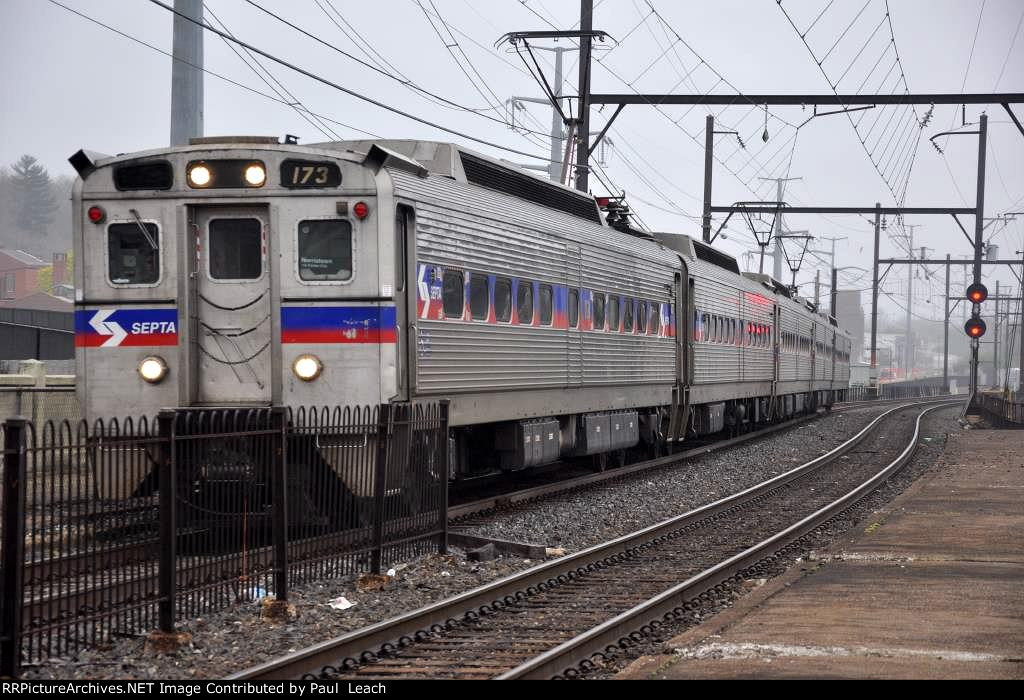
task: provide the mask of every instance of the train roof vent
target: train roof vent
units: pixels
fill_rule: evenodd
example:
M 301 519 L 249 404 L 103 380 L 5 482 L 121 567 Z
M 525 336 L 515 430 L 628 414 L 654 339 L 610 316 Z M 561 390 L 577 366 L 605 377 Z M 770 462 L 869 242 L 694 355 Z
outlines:
M 242 145 L 247 144 L 278 145 L 279 141 L 277 137 L 271 136 L 248 136 L 241 135 L 237 136 L 224 136 L 194 137 L 189 139 L 189 145 L 215 145 L 219 144 Z
M 692 242 L 696 255 L 698 259 L 715 265 L 722 268 L 739 275 L 740 271 L 736 259 L 729 255 L 715 249 L 709 245 L 693 240 Z
M 560 186 L 494 163 L 465 152 L 460 152 L 461 162 L 468 182 L 514 196 L 600 224 L 601 220 L 595 199 L 582 194 L 577 194 Z

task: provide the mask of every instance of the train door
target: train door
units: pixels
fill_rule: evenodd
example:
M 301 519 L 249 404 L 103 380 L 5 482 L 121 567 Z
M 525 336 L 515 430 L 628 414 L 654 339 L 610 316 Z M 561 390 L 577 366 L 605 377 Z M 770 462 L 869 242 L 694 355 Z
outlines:
M 415 241 L 415 210 L 411 205 L 400 204 L 396 206 L 395 229 L 395 287 L 393 291 L 396 316 L 395 324 L 396 332 L 395 357 L 396 391 L 398 400 L 409 400 L 413 394 L 415 363 L 414 349 L 415 345 L 412 335 L 414 331 L 414 315 L 410 316 L 409 309 L 417 309 L 416 296 L 414 251 L 416 250 Z
M 192 346 L 196 370 L 195 403 L 203 405 L 266 405 L 272 402 L 272 316 L 271 272 L 267 253 L 268 237 L 268 210 L 266 206 L 203 207 L 192 210 L 191 227 L 195 249 L 195 270 L 193 275 L 192 326 Z

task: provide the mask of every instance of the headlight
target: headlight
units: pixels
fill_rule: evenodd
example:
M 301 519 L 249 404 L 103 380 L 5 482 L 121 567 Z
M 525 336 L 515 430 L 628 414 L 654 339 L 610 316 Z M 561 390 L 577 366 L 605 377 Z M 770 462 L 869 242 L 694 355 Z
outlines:
M 160 383 L 168 372 L 168 367 L 165 361 L 161 358 L 157 356 L 151 356 L 143 359 L 138 368 L 139 375 L 147 382 L 153 384 Z
M 188 176 L 189 184 L 194 187 L 201 188 L 208 186 L 211 182 L 212 178 L 212 173 L 209 167 L 204 164 L 200 163 L 192 166 L 188 171 Z
M 247 184 L 254 187 L 260 187 L 266 182 L 266 172 L 262 164 L 255 163 L 246 167 L 244 171 L 244 177 Z
M 295 375 L 300 379 L 304 381 L 313 381 L 321 374 L 323 367 L 322 363 L 316 356 L 307 354 L 298 357 L 293 363 L 292 368 Z

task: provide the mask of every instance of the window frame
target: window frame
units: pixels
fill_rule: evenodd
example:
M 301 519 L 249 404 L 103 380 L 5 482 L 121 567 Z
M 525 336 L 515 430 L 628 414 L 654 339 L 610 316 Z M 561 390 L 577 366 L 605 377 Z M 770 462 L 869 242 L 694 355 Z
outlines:
M 517 278 L 517 283 L 515 293 L 515 314 L 519 325 L 532 326 L 533 322 L 537 315 L 537 301 L 535 297 L 533 281 Z M 528 287 L 530 291 L 531 305 L 531 313 L 529 321 L 524 322 L 520 316 L 520 302 L 519 291 L 524 285 Z
M 117 224 L 128 224 L 133 225 L 137 223 L 136 219 L 119 219 L 110 219 L 104 229 L 104 248 L 103 252 L 104 264 L 104 279 L 107 285 L 113 289 L 148 288 L 153 288 L 162 284 L 164 279 L 164 242 L 159 221 L 153 219 L 143 218 L 138 219 L 144 224 L 152 224 L 156 226 L 157 234 L 158 272 L 157 281 L 150 283 L 117 283 L 112 280 L 110 266 L 110 227 Z
M 569 329 L 579 329 L 580 325 L 580 317 L 581 305 L 580 307 L 581 298 L 580 289 L 575 287 L 569 287 L 567 293 L 567 321 Z M 573 319 L 573 300 L 575 297 L 575 322 Z
M 465 271 L 459 268 L 449 267 L 442 267 L 442 301 L 442 313 L 445 320 L 463 320 L 465 316 L 465 288 L 466 282 L 465 275 Z M 461 282 L 460 313 L 458 316 L 452 316 L 448 314 L 445 292 L 445 283 L 449 274 L 456 275 L 460 278 Z
M 475 322 L 487 322 L 490 316 L 491 309 L 490 282 L 487 274 L 474 272 L 470 271 L 468 288 L 469 300 L 470 316 L 469 320 Z M 484 296 L 486 303 L 484 308 L 482 317 L 478 317 L 474 311 L 474 285 L 478 280 L 483 282 Z M 467 290 L 464 283 L 464 295 Z
M 266 237 L 268 223 L 265 219 L 254 213 L 239 213 L 229 215 L 211 216 L 205 219 L 205 247 L 203 251 L 204 269 L 208 281 L 217 284 L 250 284 L 259 282 L 265 279 L 269 273 L 269 261 L 267 252 L 268 244 Z M 223 278 L 213 277 L 211 268 L 213 245 L 211 235 L 211 226 L 215 221 L 226 220 L 244 220 L 242 219 L 257 220 L 260 224 L 260 275 L 256 277 L 242 278 Z M 298 257 L 298 251 L 296 245 L 296 262 Z M 296 243 L 297 239 L 297 226 L 296 228 Z
M 619 295 L 609 293 L 606 308 L 607 331 L 611 333 L 619 333 L 619 329 L 622 321 L 621 314 L 621 305 Z M 611 322 L 611 316 L 612 302 L 614 302 L 615 316 L 615 326 L 613 329 Z
M 333 215 L 325 215 L 323 216 L 308 216 L 296 221 L 294 229 L 293 246 L 294 260 L 293 271 L 294 279 L 300 284 L 308 286 L 332 286 L 352 284 L 356 277 L 357 241 L 355 222 L 348 217 Z M 306 280 L 301 277 L 299 243 L 299 228 L 303 221 L 325 221 L 337 220 L 347 221 L 351 228 L 351 264 L 352 268 L 350 276 L 346 279 L 332 280 Z
M 661 332 L 661 306 L 660 302 L 652 301 L 648 305 L 650 316 L 648 324 L 648 335 L 660 336 Z
M 630 297 L 624 297 L 622 305 L 622 326 L 624 334 L 633 334 L 635 327 L 635 300 Z
M 635 305 L 634 322 L 637 333 L 641 335 L 647 335 L 647 318 L 649 313 L 647 303 L 645 300 L 637 299 L 633 301 Z
M 512 277 L 500 276 L 496 275 L 494 282 L 491 305 L 494 309 L 495 315 L 495 322 L 502 324 L 511 324 L 512 320 L 513 311 L 515 307 L 515 299 L 512 290 Z M 499 318 L 497 311 L 497 291 L 500 283 L 507 283 L 509 294 L 508 317 L 504 319 Z
M 538 321 L 540 326 L 545 327 L 553 327 L 554 323 L 554 309 L 555 301 L 554 296 L 555 292 L 553 284 L 548 283 L 539 283 L 537 287 L 537 298 L 535 304 L 535 311 L 539 311 Z M 548 321 L 544 322 L 543 293 L 545 288 L 549 291 Z
M 592 301 L 593 331 L 604 332 L 607 326 L 607 294 L 602 292 L 592 291 Z M 599 325 L 597 321 L 598 315 L 598 306 L 597 302 L 600 297 L 601 302 L 600 307 L 600 315 L 601 321 Z

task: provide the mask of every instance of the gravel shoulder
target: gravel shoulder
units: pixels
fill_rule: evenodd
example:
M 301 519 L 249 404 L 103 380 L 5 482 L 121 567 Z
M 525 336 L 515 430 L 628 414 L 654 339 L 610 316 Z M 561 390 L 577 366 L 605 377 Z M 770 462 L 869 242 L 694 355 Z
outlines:
M 258 603 L 246 602 L 224 611 L 182 623 L 179 629 L 192 635 L 192 641 L 175 653 L 158 655 L 146 649 L 143 637 L 116 637 L 101 647 L 85 650 L 73 657 L 49 660 L 43 665 L 23 669 L 25 678 L 50 679 L 195 679 L 216 678 L 431 603 L 534 565 L 535 561 L 505 555 L 489 562 L 470 562 L 454 547 L 448 555 L 427 555 L 395 567 L 395 575 L 381 590 L 361 591 L 355 576 L 326 580 L 292 588 L 290 598 L 298 614 L 294 620 L 278 623 L 262 620 Z M 460 522 L 460 529 L 471 534 L 564 548 L 568 553 L 639 529 L 767 479 L 834 448 L 889 407 L 873 407 L 833 414 L 759 440 L 651 472 Z M 338 611 L 327 603 L 342 596 L 355 605 Z

